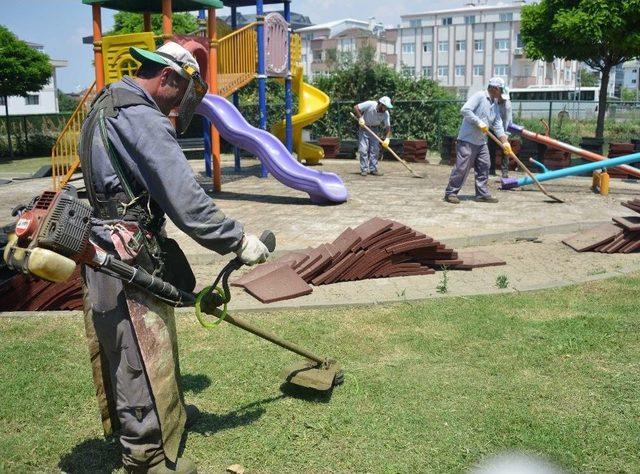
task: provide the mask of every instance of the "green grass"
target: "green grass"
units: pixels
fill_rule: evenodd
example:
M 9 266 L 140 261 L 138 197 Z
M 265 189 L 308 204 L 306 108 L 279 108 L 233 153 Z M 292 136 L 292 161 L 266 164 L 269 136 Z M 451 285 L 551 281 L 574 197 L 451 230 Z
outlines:
M 42 166 L 51 164 L 51 156 L 43 156 L 45 157 L 28 158 L 24 158 L 9 160 L 9 158 L 0 158 L 0 173 L 32 173 L 38 170 Z
M 197 405 L 205 413 L 188 437 L 185 454 L 198 462 L 200 472 L 223 472 L 226 466 L 239 462 L 251 473 L 400 472 L 460 472 L 487 455 L 513 449 L 539 453 L 572 472 L 640 472 L 640 450 L 640 275 L 549 291 L 464 298 L 441 298 L 418 303 L 335 309 L 296 310 L 247 315 L 249 319 L 319 353 L 335 357 L 345 366 L 345 381 L 330 397 L 292 396 L 280 392 L 279 372 L 297 357 L 224 323 L 212 332 L 201 329 L 191 315 L 181 314 L 178 323 L 187 401 Z M 118 445 L 102 440 L 80 317 L 53 316 L 28 318 L 0 318 L 0 470 L 94 472 L 118 467 Z

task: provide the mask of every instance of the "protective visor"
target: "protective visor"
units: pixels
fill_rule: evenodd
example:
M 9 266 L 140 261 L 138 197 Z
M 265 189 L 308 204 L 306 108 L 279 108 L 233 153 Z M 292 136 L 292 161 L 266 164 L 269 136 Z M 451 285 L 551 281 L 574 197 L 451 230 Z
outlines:
M 189 85 L 180 103 L 176 125 L 177 130 L 179 134 L 183 134 L 188 127 L 193 117 L 196 108 L 200 103 L 208 90 L 208 85 L 204 81 L 197 70 L 193 67 L 187 64 L 182 64 L 181 66 L 183 73 L 180 73 L 181 76 L 189 80 Z

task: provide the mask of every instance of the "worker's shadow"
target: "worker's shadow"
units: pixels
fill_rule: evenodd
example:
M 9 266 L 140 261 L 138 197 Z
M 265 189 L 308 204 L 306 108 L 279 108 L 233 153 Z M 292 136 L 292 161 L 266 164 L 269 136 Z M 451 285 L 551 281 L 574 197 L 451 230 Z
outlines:
M 182 374 L 181 379 L 182 384 L 182 388 L 184 392 L 191 392 L 195 394 L 199 393 L 208 388 L 211 384 L 211 380 L 208 376 L 201 374 Z
M 58 464 L 59 469 L 63 472 L 76 474 L 77 473 L 110 473 L 122 466 L 120 446 L 117 437 L 110 437 L 108 438 L 94 438 L 85 440 L 76 446 L 68 453 L 62 456 Z
M 219 414 L 202 412 L 196 422 L 187 431 L 206 435 L 210 435 L 222 431 L 248 425 L 258 420 L 266 411 L 264 405 L 275 402 L 285 397 L 284 394 L 278 396 L 262 399 L 242 406 L 223 414 Z

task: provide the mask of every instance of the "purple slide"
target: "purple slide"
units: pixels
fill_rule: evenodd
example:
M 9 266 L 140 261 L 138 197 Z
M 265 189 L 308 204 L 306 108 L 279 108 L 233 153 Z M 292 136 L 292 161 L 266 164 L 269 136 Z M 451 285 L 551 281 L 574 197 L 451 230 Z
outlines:
M 254 127 L 248 123 L 234 105 L 223 97 L 212 94 L 207 94 L 197 108 L 196 113 L 204 116 L 214 125 L 224 139 L 256 155 L 274 177 L 286 186 L 308 193 L 312 202 L 319 204 L 332 203 L 341 203 L 347 200 L 348 193 L 344 184 L 340 177 L 333 173 L 316 171 L 308 168 L 298 162 L 288 151 L 278 138 L 266 131 Z

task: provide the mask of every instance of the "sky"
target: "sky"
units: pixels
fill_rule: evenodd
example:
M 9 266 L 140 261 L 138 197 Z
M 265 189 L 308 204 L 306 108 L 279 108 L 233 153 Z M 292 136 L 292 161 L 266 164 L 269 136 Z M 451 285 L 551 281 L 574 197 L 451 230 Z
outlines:
M 53 59 L 68 60 L 68 67 L 59 69 L 57 73 L 58 87 L 65 92 L 79 91 L 90 85 L 94 80 L 92 62 L 93 56 L 92 45 L 82 45 L 82 37 L 91 35 L 91 8 L 82 4 L 81 0 L 0 0 L 0 24 L 8 28 L 21 39 L 44 45 L 44 51 Z M 400 15 L 444 8 L 455 8 L 463 5 L 469 0 L 292 0 L 291 11 L 309 16 L 312 23 L 320 23 L 345 18 L 365 20 L 372 16 L 386 25 L 397 25 L 400 21 Z M 103 31 L 112 28 L 114 11 L 103 9 L 102 17 Z M 226 16 L 230 14 L 229 8 L 218 10 L 219 16 Z M 253 13 L 255 9 L 241 7 L 240 12 Z M 275 6 L 266 6 L 265 10 L 280 9 Z

